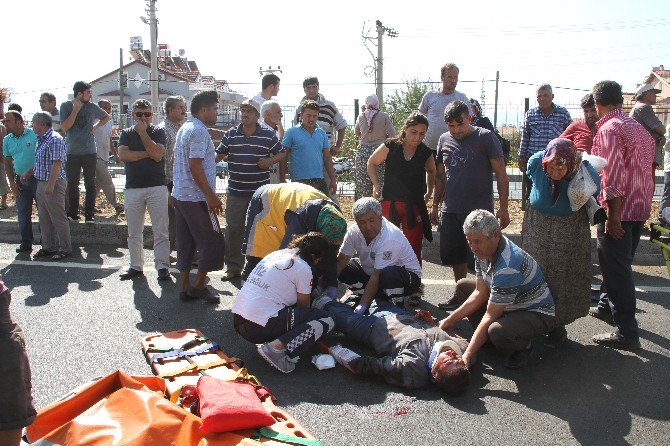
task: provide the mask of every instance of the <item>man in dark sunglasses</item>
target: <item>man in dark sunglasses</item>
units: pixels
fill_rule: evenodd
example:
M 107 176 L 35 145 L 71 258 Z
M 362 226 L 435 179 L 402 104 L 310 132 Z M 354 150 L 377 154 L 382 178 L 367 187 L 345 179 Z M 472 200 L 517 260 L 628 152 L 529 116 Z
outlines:
M 154 259 L 155 267 L 158 272 L 158 281 L 169 280 L 169 259 L 170 249 L 168 233 L 168 190 L 166 184 L 164 152 L 166 143 L 166 135 L 163 129 L 152 125 L 151 120 L 153 114 L 151 103 L 144 99 L 137 99 L 133 105 L 133 126 L 123 130 L 120 135 L 118 152 L 120 160 L 125 163 L 126 185 L 124 196 L 124 204 L 128 230 L 128 244 L 130 259 L 130 268 L 119 276 L 122 281 L 142 276 L 144 264 L 143 241 L 144 216 L 147 209 L 150 216 L 154 238 Z

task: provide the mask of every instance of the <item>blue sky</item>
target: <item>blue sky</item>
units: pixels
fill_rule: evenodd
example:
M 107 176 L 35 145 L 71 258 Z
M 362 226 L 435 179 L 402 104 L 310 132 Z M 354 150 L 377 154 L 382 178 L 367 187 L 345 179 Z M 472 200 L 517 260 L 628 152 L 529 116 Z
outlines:
M 450 60 L 461 67 L 459 90 L 472 97 L 480 97 L 481 81 L 494 79 L 496 70 L 501 73 L 500 102 L 510 113 L 523 107 L 523 97 L 534 98 L 534 85 L 544 82 L 574 89 L 555 89 L 556 103 L 573 104 L 598 81 L 609 78 L 621 82 L 626 90 L 633 90 L 656 65 L 670 66 L 670 10 L 664 1 L 581 1 L 541 2 L 537 1 L 419 2 L 342 1 L 331 5 L 324 2 L 284 2 L 272 1 L 238 2 L 158 0 L 159 43 L 168 43 L 174 52 L 183 47 L 188 57 L 197 61 L 202 72 L 230 82 L 233 89 L 250 96 L 259 90 L 259 67 L 282 65 L 282 86 L 278 99 L 284 105 L 294 105 L 302 98 L 301 80 L 307 75 L 318 75 L 324 95 L 338 104 L 353 104 L 353 100 L 374 92 L 374 77 L 365 76 L 366 67 L 372 65 L 372 58 L 361 41 L 365 25 L 373 35 L 375 19 L 399 31 L 399 38 L 384 38 L 385 93 L 406 79 L 439 80 L 439 67 Z M 118 67 L 119 47 L 127 52 L 130 36 L 140 35 L 149 48 L 149 28 L 138 19 L 144 14 L 144 0 L 122 0 L 106 3 L 77 0 L 58 2 L 38 0 L 28 4 L 34 15 L 23 12 L 3 25 L 6 58 L 0 84 L 13 89 L 13 98 L 29 112 L 38 110 L 37 98 L 42 90 L 54 91 L 60 101 L 65 99 L 76 79 L 92 80 Z M 494 83 L 485 81 L 487 108 L 493 105 Z M 12 8 L 22 7 L 22 3 L 12 3 Z M 16 45 L 9 36 L 18 36 Z

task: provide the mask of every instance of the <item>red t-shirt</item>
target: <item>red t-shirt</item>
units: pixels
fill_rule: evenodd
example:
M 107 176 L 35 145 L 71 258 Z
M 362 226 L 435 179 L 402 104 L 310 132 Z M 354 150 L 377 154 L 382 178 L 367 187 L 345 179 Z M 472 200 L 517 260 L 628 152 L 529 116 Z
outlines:
M 560 138 L 564 138 L 570 140 L 577 149 L 590 154 L 592 147 L 595 134 L 583 120 L 578 119 L 573 121 L 560 136 Z

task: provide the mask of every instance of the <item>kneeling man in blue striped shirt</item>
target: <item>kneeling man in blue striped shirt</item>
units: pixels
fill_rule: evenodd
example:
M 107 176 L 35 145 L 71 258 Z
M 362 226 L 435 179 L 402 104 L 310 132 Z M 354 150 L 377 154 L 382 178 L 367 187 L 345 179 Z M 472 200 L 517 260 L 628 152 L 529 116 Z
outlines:
M 440 322 L 441 329 L 447 330 L 466 317 L 476 328 L 471 341 L 463 355 L 464 362 L 468 366 L 474 362 L 476 352 L 489 340 L 495 347 L 510 353 L 505 362 L 507 368 L 520 368 L 532 361 L 538 361 L 539 339 L 557 326 L 554 301 L 537 261 L 502 234 L 498 220 L 488 211 L 479 209 L 470 213 L 462 226 L 469 245 L 476 258 L 475 265 L 476 279 L 465 278 L 458 281 L 453 300 L 461 305 L 454 312 Z

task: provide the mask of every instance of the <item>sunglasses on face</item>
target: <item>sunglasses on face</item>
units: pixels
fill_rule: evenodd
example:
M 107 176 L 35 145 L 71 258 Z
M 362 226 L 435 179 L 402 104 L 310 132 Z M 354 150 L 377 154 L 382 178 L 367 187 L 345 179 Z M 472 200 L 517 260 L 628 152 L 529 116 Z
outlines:
M 154 114 L 151 112 L 134 112 L 134 115 L 137 117 L 146 117 L 148 118 L 152 116 Z

